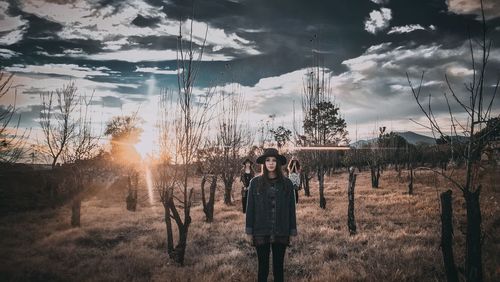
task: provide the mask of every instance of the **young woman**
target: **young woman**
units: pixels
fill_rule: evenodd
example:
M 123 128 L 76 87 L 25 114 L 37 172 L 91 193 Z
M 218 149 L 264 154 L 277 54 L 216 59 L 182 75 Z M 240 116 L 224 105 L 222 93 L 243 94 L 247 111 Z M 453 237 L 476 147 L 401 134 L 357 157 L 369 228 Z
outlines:
M 255 175 L 255 173 L 252 167 L 253 162 L 249 159 L 248 158 L 244 160 L 240 175 L 240 182 L 241 182 L 243 186 L 241 191 L 242 195 L 242 205 L 243 213 L 247 212 L 246 211 L 247 198 L 249 185 L 250 185 L 250 181 Z
M 298 199 L 299 197 L 298 192 L 301 188 L 300 173 L 300 164 L 298 160 L 294 157 L 293 156 L 288 166 L 288 169 L 289 173 L 288 177 L 291 181 L 293 185 L 295 194 L 296 203 L 298 203 Z
M 284 259 L 286 248 L 290 243 L 290 236 L 297 236 L 295 201 L 292 182 L 288 178 L 284 177 L 281 167 L 286 165 L 287 161 L 285 157 L 279 154 L 277 150 L 273 148 L 264 149 L 263 155 L 259 156 L 256 162 L 262 165 L 262 173 L 251 180 L 248 194 L 246 218 L 246 233 L 252 236 L 252 242 L 256 249 L 258 260 L 258 281 L 267 281 L 269 270 L 269 258 L 270 252 L 272 249 L 273 269 L 274 281 L 283 281 L 283 271 Z

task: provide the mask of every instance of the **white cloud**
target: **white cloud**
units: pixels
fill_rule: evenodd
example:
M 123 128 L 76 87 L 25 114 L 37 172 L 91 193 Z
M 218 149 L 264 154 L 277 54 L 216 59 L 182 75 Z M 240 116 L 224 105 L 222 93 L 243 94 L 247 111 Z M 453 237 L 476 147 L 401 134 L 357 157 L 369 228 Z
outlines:
M 140 67 L 136 67 L 136 68 L 135 72 L 152 73 L 156 74 L 175 75 L 177 74 L 177 70 L 164 70 L 160 69 L 157 67 L 149 68 L 151 67 L 143 67 L 145 68 Z
M 103 72 L 101 71 L 109 69 L 100 67 L 102 68 L 93 69 L 86 67 L 81 67 L 77 65 L 71 64 L 46 64 L 44 65 L 30 65 L 26 66 L 20 65 L 16 65 L 9 67 L 5 68 L 6 71 L 13 72 L 29 73 L 38 74 L 53 74 L 73 77 L 84 78 L 88 76 L 108 76 L 108 73 Z
M 48 52 L 44 51 L 35 51 L 34 53 L 38 55 L 40 55 L 50 57 L 63 57 L 66 55 L 62 54 L 49 54 Z
M 366 52 L 367 53 L 371 53 L 376 51 L 383 50 L 387 49 L 391 44 L 390 42 L 385 42 L 387 43 L 383 43 L 376 45 L 374 45 L 368 48 Z
M 7 49 L 0 48 L 0 57 L 8 59 L 13 57 L 15 56 L 19 56 L 20 54 L 20 53 Z
M 425 98 L 423 102 L 426 106 L 428 95 L 432 96 L 433 111 L 444 127 L 448 126 L 448 110 L 443 93 L 449 91 L 444 80 L 444 75 L 448 72 L 450 82 L 458 96 L 466 100 L 467 94 L 463 84 L 471 79 L 472 71 L 464 67 L 470 57 L 466 41 L 461 46 L 451 49 L 445 49 L 439 45 L 433 44 L 414 47 L 402 46 L 394 46 L 390 44 L 381 44 L 368 48 L 366 52 L 360 56 L 346 60 L 342 63 L 348 68 L 348 71 L 331 77 L 331 84 L 332 90 L 346 118 L 352 140 L 356 123 L 360 134 L 357 137 L 362 138 L 369 136 L 372 130 L 376 133 L 377 125 L 384 125 L 400 131 L 409 130 L 417 131 L 422 129 L 407 120 L 411 118 L 425 122 L 419 109 L 414 100 L 406 76 L 407 72 L 414 85 L 419 83 L 421 73 L 426 71 L 422 85 Z M 455 103 L 452 108 L 459 118 L 463 118 L 463 110 Z M 498 68 L 498 61 L 491 60 L 490 68 Z M 492 49 L 490 58 L 494 58 L 500 49 Z
M 389 1 L 390 0 L 370 0 L 371 2 L 381 5 L 387 4 Z
M 25 33 L 24 29 L 19 29 L 21 30 L 14 30 L 8 33 L 2 37 L 0 39 L 0 45 L 11 45 L 16 43 L 22 39 L 23 37 L 24 31 Z
M 158 50 L 136 49 L 129 50 L 110 52 L 103 52 L 95 54 L 89 55 L 70 55 L 73 57 L 80 57 L 92 60 L 116 60 L 132 62 L 160 61 L 175 60 L 177 59 L 177 52 L 174 50 Z M 204 53 L 202 57 L 203 61 L 228 61 L 234 58 L 233 57 L 220 54 L 210 54 Z
M 67 49 L 63 51 L 64 54 L 68 54 L 72 55 L 79 54 L 84 54 L 83 50 L 81 48 L 78 48 L 74 49 Z
M 105 46 L 103 49 L 108 50 L 114 51 L 118 50 L 122 48 L 122 46 L 128 45 L 130 46 L 128 39 L 124 37 L 117 40 L 112 41 L 108 41 L 104 42 Z
M 412 32 L 416 30 L 427 30 L 419 24 L 411 24 L 413 25 L 398 26 L 392 27 L 390 31 L 386 34 L 391 34 L 395 33 L 397 34 L 408 33 Z
M 0 2 L 0 32 L 5 32 L 19 29 L 20 28 L 27 24 L 27 21 L 23 20 L 20 16 L 13 17 L 7 14 L 7 11 L 9 7 L 9 3 L 5 2 Z
M 260 52 L 254 48 L 253 44 L 249 41 L 239 36 L 234 33 L 227 34 L 223 29 L 215 28 L 209 26 L 206 38 L 206 44 L 208 45 L 219 46 L 220 49 L 225 48 L 230 48 L 238 50 L 244 50 L 247 54 L 254 55 L 260 54 Z M 207 26 L 206 24 L 198 21 L 193 21 L 193 41 L 199 45 L 202 45 L 204 39 Z M 183 32 L 185 37 L 189 32 L 191 23 L 189 21 L 185 21 L 182 26 Z M 178 31 L 178 26 L 176 28 Z
M 79 56 L 85 56 L 87 55 L 81 48 L 78 48 L 74 49 L 69 49 L 63 50 L 63 53 L 59 54 L 49 54 L 48 52 L 44 51 L 35 51 L 36 54 L 45 56 L 50 57 L 64 57 L 69 55 L 70 56 L 76 57 Z
M 407 85 L 393 84 L 391 86 L 390 84 L 390 89 L 394 91 L 411 91 L 411 90 L 410 86 Z
M 365 30 L 373 34 L 375 34 L 380 31 L 388 27 L 389 23 L 392 18 L 392 13 L 390 9 L 386 8 L 382 8 L 379 10 L 375 10 L 371 12 L 365 22 Z
M 88 1 L 77 1 L 73 3 L 63 4 L 33 0 L 25 0 L 20 7 L 24 11 L 62 24 L 63 28 L 57 35 L 65 39 L 90 39 L 102 41 L 108 50 L 116 50 L 129 45 L 127 37 L 134 36 L 177 36 L 179 31 L 179 22 L 175 19 L 167 19 L 161 8 L 149 5 L 143 1 L 137 0 L 132 0 L 122 5 L 118 12 L 110 5 L 106 7 L 101 7 L 97 10 Z M 253 43 L 233 33 L 227 34 L 224 30 L 208 26 L 206 45 L 220 46 L 224 48 L 231 48 L 245 52 L 250 55 L 261 53 L 256 50 Z M 199 45 L 203 43 L 206 27 L 205 23 L 193 21 L 193 41 Z M 140 27 L 130 24 L 139 15 L 149 18 L 157 18 L 160 22 L 154 27 Z M 185 21 L 181 24 L 184 35 L 188 34 L 191 25 L 191 21 Z
M 447 73 L 448 73 L 454 76 L 461 77 L 473 75 L 474 71 L 470 69 L 460 66 L 452 66 L 447 69 Z
M 480 0 L 475 1 L 455 0 L 447 0 L 446 2 L 448 6 L 448 10 L 453 13 L 458 14 L 476 14 L 479 20 L 481 16 L 480 5 Z M 486 19 L 490 19 L 500 17 L 500 1 L 491 0 L 489 1 L 483 1 L 483 5 Z
M 309 69 L 301 69 L 277 76 L 262 78 L 253 86 L 244 86 L 238 83 L 232 83 L 218 87 L 225 89 L 237 89 L 238 92 L 242 93 L 246 101 L 252 103 L 246 103 L 247 107 L 247 112 L 245 112 L 243 119 L 249 121 L 252 128 L 256 128 L 260 121 L 268 119 L 270 115 L 275 115 L 275 124 L 286 124 L 290 128 L 293 117 L 293 108 L 294 102 L 297 113 L 300 113 L 301 98 L 301 94 L 303 87 L 303 80 Z M 196 93 L 205 93 L 205 89 L 196 89 Z M 330 71 L 326 70 L 328 76 Z
M 212 47 L 212 52 L 216 52 L 221 50 L 222 48 L 223 50 L 223 47 L 218 45 Z
M 28 22 L 24 20 L 19 16 L 13 17 L 7 14 L 7 11 L 9 7 L 9 3 L 1 1 L 0 4 L 0 33 L 6 33 L 4 36 L 0 37 L 0 45 L 10 45 L 15 43 L 19 41 L 23 38 L 23 35 L 27 26 Z

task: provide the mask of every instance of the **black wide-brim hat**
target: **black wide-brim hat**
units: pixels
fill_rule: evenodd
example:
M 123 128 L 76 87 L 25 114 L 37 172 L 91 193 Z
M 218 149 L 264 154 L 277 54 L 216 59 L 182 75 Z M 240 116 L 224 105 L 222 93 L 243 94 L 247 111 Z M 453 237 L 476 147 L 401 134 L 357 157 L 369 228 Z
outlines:
M 281 165 L 286 165 L 287 161 L 286 157 L 282 155 L 280 155 L 277 149 L 273 148 L 266 148 L 268 149 L 264 149 L 264 153 L 260 156 L 257 158 L 256 162 L 259 164 L 264 164 L 267 157 L 276 157 L 277 161 L 280 162 Z
M 244 166 L 246 162 L 247 164 L 247 162 L 251 164 L 252 166 L 253 162 L 248 158 L 246 158 L 242 163 Z

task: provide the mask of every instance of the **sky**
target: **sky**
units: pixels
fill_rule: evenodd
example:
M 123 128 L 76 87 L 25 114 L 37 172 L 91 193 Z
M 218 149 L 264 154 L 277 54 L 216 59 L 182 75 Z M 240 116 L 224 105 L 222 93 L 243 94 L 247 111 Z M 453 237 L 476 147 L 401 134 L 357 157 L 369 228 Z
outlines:
M 255 128 L 268 120 L 274 126 L 292 127 L 293 111 L 299 116 L 304 79 L 315 55 L 320 58 L 330 80 L 331 92 L 348 124 L 349 136 L 352 141 L 374 137 L 378 126 L 387 126 L 389 130 L 430 133 L 409 119 L 424 122 L 423 116 L 413 98 L 406 75 L 417 85 L 424 71 L 422 94 L 432 96 L 433 112 L 445 127 L 449 126 L 449 116 L 443 93 L 449 92 L 445 80 L 446 73 L 458 96 L 466 97 L 465 84 L 473 75 L 468 42 L 469 34 L 476 39 L 481 31 L 479 0 L 307 0 L 204 0 L 192 1 L 166 0 L 0 0 L 0 66 L 4 72 L 15 74 L 10 94 L 0 99 L 0 110 L 15 101 L 21 128 L 37 130 L 41 107 L 40 94 L 60 88 L 73 81 L 81 94 L 94 94 L 91 109 L 95 130 L 102 130 L 103 124 L 113 116 L 137 112 L 145 121 L 145 136 L 152 136 L 158 113 L 158 99 L 161 89 L 177 89 L 177 68 L 176 53 L 179 24 L 185 35 L 189 33 L 192 18 L 194 48 L 201 46 L 207 29 L 206 46 L 195 88 L 195 93 L 202 93 L 211 87 L 238 89 L 245 99 L 247 110 L 244 118 Z M 500 75 L 500 1 L 484 0 L 489 36 L 493 41 L 487 75 L 486 97 L 492 97 L 493 86 Z M 452 103 L 452 108 L 461 118 L 464 110 Z M 496 114 L 500 113 L 500 104 L 496 98 L 493 107 Z

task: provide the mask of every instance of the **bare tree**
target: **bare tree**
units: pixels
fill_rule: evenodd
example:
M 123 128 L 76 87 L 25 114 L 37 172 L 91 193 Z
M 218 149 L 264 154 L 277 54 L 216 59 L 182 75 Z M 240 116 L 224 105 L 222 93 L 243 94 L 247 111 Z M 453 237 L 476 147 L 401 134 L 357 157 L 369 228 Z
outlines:
M 17 161 L 22 157 L 26 150 L 25 141 L 29 132 L 25 131 L 21 133 L 19 131 L 20 116 L 16 124 L 12 124 L 13 120 L 12 119 L 16 111 L 15 102 L 17 95 L 17 91 L 14 92 L 14 103 L 9 105 L 4 108 L 0 108 L 0 163 L 13 163 Z M 0 72 L 0 99 L 6 96 L 11 89 L 13 74 L 8 75 L 4 72 Z M 13 128 L 9 128 L 9 125 L 13 125 Z
M 47 149 L 49 155 L 52 159 L 51 165 L 53 169 L 56 166 L 57 162 L 71 140 L 74 136 L 76 122 L 71 118 L 78 101 L 77 96 L 77 89 L 73 81 L 64 86 L 60 89 L 58 89 L 54 92 L 41 93 L 40 95 L 42 102 L 42 111 L 40 115 L 40 124 L 42 129 L 44 141 L 43 142 Z
M 193 166 L 201 144 L 202 138 L 205 133 L 213 111 L 211 104 L 211 99 L 213 95 L 213 89 L 209 89 L 204 95 L 194 95 L 193 90 L 194 84 L 198 75 L 205 45 L 208 26 L 201 46 L 197 53 L 193 40 L 193 21 L 191 20 L 191 28 L 187 42 L 183 37 L 181 24 L 179 28 L 179 33 L 177 42 L 178 82 L 177 95 L 174 100 L 173 91 L 164 91 L 162 100 L 166 106 L 168 101 L 175 101 L 173 107 L 164 106 L 162 109 L 164 120 L 160 122 L 160 136 L 164 137 L 164 152 L 159 154 L 166 158 L 155 170 L 155 185 L 165 210 L 165 219 L 167 231 L 167 250 L 170 257 L 176 262 L 183 266 L 188 234 L 191 221 L 190 213 L 193 199 L 193 189 L 188 181 L 194 171 Z M 175 221 L 178 231 L 178 241 L 174 248 L 174 242 L 171 219 Z M 180 207 L 182 214 L 178 212 Z
M 376 142 L 371 143 L 369 146 L 369 151 L 367 151 L 367 163 L 370 169 L 371 177 L 371 184 L 372 188 L 379 188 L 379 183 L 381 172 L 381 166 L 383 161 L 382 154 L 382 146 L 381 141 L 385 133 L 386 128 L 387 127 L 383 126 L 379 128 L 379 136 Z
M 274 139 L 276 142 L 278 149 L 280 149 L 287 144 L 288 141 L 289 143 L 292 134 L 291 130 L 288 129 L 283 126 L 279 126 L 275 129 L 271 129 L 270 131 L 273 135 Z
M 308 71 L 304 84 L 302 104 L 304 135 L 298 137 L 301 146 L 315 146 L 319 147 L 328 146 L 337 146 L 342 142 L 347 142 L 347 133 L 345 120 L 340 115 L 340 108 L 332 102 L 331 88 L 327 76 L 325 68 L 321 66 L 320 60 L 316 54 L 313 54 L 313 66 Z M 324 196 L 324 177 L 333 159 L 335 151 L 328 152 L 313 150 L 306 153 L 312 155 L 305 159 L 311 161 L 304 165 L 314 167 L 319 183 L 320 208 L 326 209 L 326 199 Z
M 240 153 L 244 147 L 249 145 L 249 141 L 242 125 L 240 116 L 244 108 L 244 101 L 240 92 L 234 91 L 227 92 L 221 91 L 221 96 L 222 100 L 219 107 L 217 139 L 217 145 L 221 153 L 220 168 L 219 174 L 224 184 L 224 203 L 228 205 L 232 205 L 232 191 L 234 180 L 238 176 L 240 169 Z
M 462 153 L 466 163 L 465 180 L 456 177 L 452 172 L 446 172 L 439 170 L 431 170 L 447 179 L 457 189 L 461 191 L 465 199 L 467 216 L 465 267 L 465 277 L 467 281 L 483 281 L 483 276 L 481 248 L 483 236 L 481 226 L 480 194 L 482 185 L 481 170 L 483 166 L 481 162 L 482 152 L 491 141 L 492 136 L 500 126 L 500 119 L 496 117 L 491 118 L 492 107 L 500 81 L 500 76 L 496 80 L 495 86 L 491 91 L 491 100 L 487 100 L 488 85 L 485 80 L 488 69 L 488 63 L 492 41 L 487 36 L 487 29 L 483 6 L 483 1 L 481 1 L 482 29 L 481 36 L 477 43 L 480 55 L 477 59 L 475 55 L 473 39 L 469 35 L 469 45 L 471 58 L 472 80 L 465 85 L 468 96 L 465 101 L 460 98 L 445 74 L 445 78 L 451 98 L 460 106 L 467 116 L 467 120 L 465 124 L 456 118 L 456 114 L 451 109 L 450 100 L 445 92 L 452 129 L 452 135 L 458 139 L 460 129 L 468 137 L 466 148 Z M 424 73 L 422 73 L 419 87 L 414 87 L 407 73 L 407 78 L 415 100 L 429 122 L 429 126 L 422 125 L 443 138 L 447 136 L 432 111 L 430 97 L 428 107 L 423 107 L 420 97 Z
M 72 114 L 78 113 L 78 117 L 70 116 L 71 122 L 73 126 L 73 135 L 69 138 L 61 155 L 64 162 L 68 165 L 71 170 L 71 175 L 76 186 L 74 192 L 74 196 L 72 200 L 72 206 L 71 225 L 75 227 L 80 226 L 81 208 L 83 193 L 87 191 L 101 165 L 97 163 L 99 151 L 99 146 L 100 134 L 95 134 L 92 125 L 92 119 L 89 110 L 93 98 L 94 92 L 89 96 L 85 95 L 75 96 L 75 110 Z M 74 87 L 75 94 L 78 88 Z
M 273 136 L 271 130 L 273 128 L 274 124 L 274 120 L 276 116 L 275 114 L 270 114 L 267 118 L 259 121 L 259 126 L 258 124 L 257 132 L 255 132 L 255 135 L 258 139 L 258 144 L 257 149 L 261 152 L 263 151 L 266 146 L 273 146 L 272 138 Z

